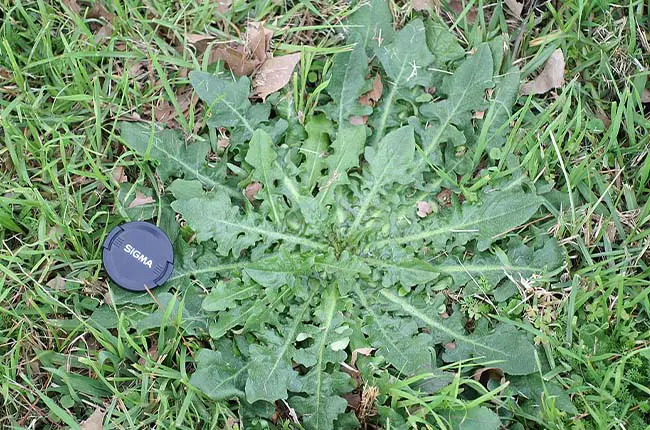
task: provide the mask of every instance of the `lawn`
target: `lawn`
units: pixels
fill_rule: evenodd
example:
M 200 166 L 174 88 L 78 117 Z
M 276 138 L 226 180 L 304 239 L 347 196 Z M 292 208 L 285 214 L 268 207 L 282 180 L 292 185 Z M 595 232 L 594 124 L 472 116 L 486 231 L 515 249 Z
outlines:
M 649 8 L 646 1 L 506 1 L 365 0 L 358 2 L 239 0 L 0 0 L 0 428 L 163 429 L 647 429 L 650 422 L 650 161 Z M 128 292 L 111 282 L 102 266 L 102 243 L 112 228 L 129 221 L 150 221 L 165 231 L 174 245 L 174 273 L 165 285 L 143 293 Z

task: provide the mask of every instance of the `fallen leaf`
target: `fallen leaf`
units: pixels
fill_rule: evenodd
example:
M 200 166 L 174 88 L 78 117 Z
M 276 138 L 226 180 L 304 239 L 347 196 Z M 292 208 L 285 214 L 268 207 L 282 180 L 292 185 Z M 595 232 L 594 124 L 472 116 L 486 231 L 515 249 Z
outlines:
M 293 54 L 267 59 L 257 73 L 253 81 L 254 94 L 265 102 L 267 96 L 281 89 L 288 84 L 292 76 L 295 66 L 300 61 L 301 53 L 295 53 Z
M 107 288 L 102 298 L 105 304 L 111 305 L 113 302 L 111 294 L 110 289 Z
M 223 150 L 227 149 L 230 144 L 230 140 L 227 138 L 222 138 L 217 140 L 217 148 L 221 151 L 225 151 Z
M 361 347 L 363 348 L 358 348 L 352 351 L 351 358 L 350 362 L 351 366 L 355 367 L 356 361 L 359 353 L 360 354 L 365 356 L 369 356 L 376 350 L 375 348 L 367 347 Z
M 376 74 L 374 81 L 373 79 L 372 89 L 368 92 L 362 95 L 359 99 L 359 103 L 362 105 L 374 107 L 377 101 L 381 98 L 383 91 L 383 86 L 380 75 Z
M 154 203 L 155 201 L 152 197 L 144 195 L 141 191 L 136 191 L 136 196 L 133 201 L 129 204 L 128 208 L 132 208 Z
M 186 34 L 186 38 L 187 42 L 195 48 L 195 52 L 197 57 L 202 57 L 208 48 L 210 48 L 209 59 L 209 63 L 213 63 L 221 59 L 216 55 L 216 51 L 224 45 L 220 43 L 217 45 L 210 45 L 210 43 L 216 38 L 211 35 L 199 34 Z M 185 47 L 182 45 L 176 48 L 180 51 Z
M 464 6 L 462 0 L 450 0 L 449 5 L 450 9 L 458 16 L 464 10 Z M 478 14 L 477 8 L 474 6 L 469 9 L 467 15 L 466 13 L 466 18 L 469 23 L 473 24 Z
M 412 5 L 413 10 L 418 11 L 430 11 L 434 9 L 435 7 L 439 5 L 439 3 L 435 0 L 413 0 Z
M 521 16 L 523 9 L 523 3 L 524 2 L 520 3 L 515 0 L 505 0 L 505 3 L 508 8 L 511 12 L 514 17 L 518 19 L 522 17 Z
M 63 4 L 67 6 L 73 13 L 78 14 L 80 13 L 81 9 L 79 5 L 76 0 L 62 0 Z
M 368 116 L 352 116 L 348 118 L 351 125 L 363 125 L 367 124 L 368 118 Z
M 115 182 L 119 184 L 129 181 L 124 171 L 124 167 L 122 166 L 116 166 L 112 171 L 112 177 Z
M 596 117 L 602 121 L 606 130 L 608 128 L 611 124 L 611 120 L 609 116 L 607 115 L 602 111 L 598 110 L 596 113 Z
M 55 278 L 52 279 L 46 283 L 47 287 L 48 287 L 54 290 L 64 290 L 65 288 L 65 283 L 66 283 L 64 278 L 57 274 Z
M 89 18 L 96 19 L 100 18 L 104 19 L 109 22 L 112 22 L 115 16 L 105 8 L 104 8 L 100 2 L 95 2 L 92 8 L 88 11 L 87 16 Z
M 257 182 L 253 182 L 247 186 L 244 193 L 248 199 L 251 203 L 255 200 L 255 197 L 257 193 L 262 187 L 261 183 Z
M 650 103 L 650 90 L 646 89 L 645 88 L 641 94 L 641 102 L 644 103 Z
M 341 398 L 342 397 L 347 401 L 348 405 L 349 408 L 356 411 L 360 408 L 361 402 L 361 393 L 359 392 L 350 392 L 352 393 L 347 393 L 342 395 Z
M 89 19 L 100 19 L 106 21 L 104 24 L 91 23 L 90 26 L 94 34 L 94 43 L 97 44 L 103 39 L 109 38 L 112 34 L 114 29 L 113 24 L 114 15 L 107 10 L 100 2 L 96 2 L 91 8 L 87 8 L 86 11 L 85 17 Z M 76 0 L 63 0 L 63 2 L 73 13 L 81 16 L 82 9 Z
M 502 370 L 498 368 L 491 368 L 486 368 L 478 369 L 473 375 L 473 379 L 479 382 L 483 385 L 487 387 L 489 380 L 497 381 L 502 384 L 506 382 L 505 376 Z
M 215 3 L 217 3 L 217 12 L 221 14 L 225 14 L 228 13 L 231 9 L 232 4 L 232 0 L 216 0 Z
M 97 407 L 91 416 L 86 420 L 81 423 L 80 428 L 83 430 L 103 430 L 103 420 L 105 415 L 105 411 L 99 407 Z
M 174 119 L 177 113 L 176 110 L 172 104 L 166 101 L 158 103 L 154 108 L 153 113 L 153 119 L 156 123 L 163 124 L 170 126 L 171 123 L 175 123 Z
M 94 41 L 95 44 L 98 44 L 102 39 L 106 39 L 110 38 L 113 32 L 114 28 L 112 24 L 113 23 L 107 23 L 99 28 L 95 34 Z
M 187 42 L 188 42 L 195 45 L 205 41 L 213 40 L 215 37 L 211 35 L 199 34 L 187 34 L 186 37 Z
M 248 27 L 246 35 L 246 41 L 245 46 L 253 59 L 260 61 L 266 60 L 268 56 L 267 53 L 270 49 L 270 45 L 273 34 L 272 31 L 264 27 L 263 23 L 251 23 Z
M 451 205 L 451 201 L 452 191 L 449 189 L 443 189 L 443 190 L 439 192 L 436 196 L 436 200 L 444 207 L 450 207 Z
M 71 180 L 72 178 L 72 183 L 76 185 L 85 185 L 91 182 L 91 179 L 85 176 L 77 175 L 72 175 Z
M 165 124 L 172 129 L 178 127 L 177 120 L 179 112 L 173 104 L 166 100 L 162 100 L 154 107 L 153 116 L 155 122 Z M 175 95 L 176 99 L 181 114 L 185 117 L 188 113 L 191 107 L 196 105 L 198 101 L 198 96 L 189 85 L 177 91 Z
M 524 84 L 521 88 L 520 92 L 522 95 L 537 94 L 543 94 L 554 88 L 559 88 L 564 84 L 565 62 L 563 53 L 560 49 L 556 49 L 547 60 L 543 69 L 539 75 L 533 80 Z
M 100 2 L 96 2 L 93 7 L 88 10 L 86 17 L 92 19 L 101 19 L 106 21 L 106 23 L 102 25 L 97 29 L 95 31 L 95 35 L 94 40 L 95 44 L 99 43 L 103 39 L 109 38 L 112 34 L 114 29 L 113 25 L 114 15 L 107 10 Z
M 57 225 L 50 228 L 47 234 L 47 241 L 50 249 L 54 249 L 58 245 L 60 240 L 63 235 L 63 229 L 58 225 Z
M 423 218 L 429 215 L 433 212 L 433 208 L 432 207 L 428 202 L 424 201 L 418 201 L 417 204 L 417 215 L 421 218 Z
M 158 350 L 158 343 L 155 341 L 153 341 L 151 346 L 150 346 L 146 355 L 153 361 L 157 361 L 158 357 L 159 357 Z M 138 363 L 143 366 L 146 364 L 146 357 L 144 356 L 139 358 Z
M 8 80 L 12 78 L 12 73 L 9 69 L 3 68 L 5 67 L 0 66 L 0 79 Z
M 137 78 L 145 74 L 146 74 L 148 66 L 148 62 L 144 60 L 132 63 L 128 65 L 127 71 L 130 77 Z
M 219 60 L 224 61 L 230 71 L 231 70 L 237 76 L 251 75 L 262 63 L 261 61 L 251 58 L 242 48 L 235 48 L 227 46 L 228 47 L 220 47 L 213 50 L 210 59 L 210 63 Z
M 230 70 L 238 76 L 251 75 L 269 58 L 270 43 L 273 35 L 272 31 L 264 27 L 263 23 L 254 22 L 248 25 L 247 31 L 244 40 L 244 44 L 236 44 L 232 43 L 226 46 L 222 46 L 215 48 L 211 54 L 210 62 L 218 60 L 224 61 Z
M 607 228 L 605 230 L 605 236 L 610 243 L 614 243 L 615 239 L 616 241 L 616 236 L 617 232 L 615 223 L 612 220 L 609 224 L 608 222 Z

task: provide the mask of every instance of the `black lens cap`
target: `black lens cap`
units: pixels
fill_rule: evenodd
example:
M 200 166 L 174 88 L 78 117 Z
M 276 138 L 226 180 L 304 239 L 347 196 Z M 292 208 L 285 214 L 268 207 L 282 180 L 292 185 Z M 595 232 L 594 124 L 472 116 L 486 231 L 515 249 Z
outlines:
M 114 228 L 105 239 L 103 247 L 103 261 L 104 267 L 112 281 L 124 289 L 135 291 L 143 291 L 147 289 L 152 289 L 165 283 L 172 274 L 174 258 L 172 244 L 166 234 L 159 228 L 153 224 L 146 222 L 129 222 Z

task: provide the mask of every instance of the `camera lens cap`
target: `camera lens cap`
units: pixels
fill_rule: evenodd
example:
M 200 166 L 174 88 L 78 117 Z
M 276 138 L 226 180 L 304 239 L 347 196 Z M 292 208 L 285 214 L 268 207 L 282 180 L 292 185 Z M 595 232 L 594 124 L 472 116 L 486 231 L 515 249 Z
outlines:
M 111 280 L 124 289 L 135 291 L 143 291 L 157 287 L 165 283 L 172 274 L 174 259 L 171 241 L 163 231 L 153 224 L 146 222 L 130 222 L 115 227 L 107 236 L 103 245 L 103 261 L 104 267 Z

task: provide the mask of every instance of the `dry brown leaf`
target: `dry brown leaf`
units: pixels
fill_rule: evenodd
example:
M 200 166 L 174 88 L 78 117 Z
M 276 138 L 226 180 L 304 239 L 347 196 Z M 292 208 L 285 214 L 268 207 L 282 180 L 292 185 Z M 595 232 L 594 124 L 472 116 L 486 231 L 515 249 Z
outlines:
M 211 35 L 201 34 L 187 34 L 186 37 L 187 42 L 188 42 L 195 45 L 201 42 L 213 40 L 215 37 Z
M 217 148 L 223 151 L 224 150 L 230 145 L 230 140 L 227 138 L 222 138 L 217 141 Z
M 71 177 L 73 185 L 80 185 L 82 186 L 87 184 L 91 182 L 91 179 L 85 176 L 77 175 L 72 175 Z
M 266 60 L 268 56 L 267 53 L 270 49 L 270 43 L 273 35 L 272 31 L 264 27 L 263 23 L 251 23 L 248 27 L 246 35 L 245 44 L 246 49 L 249 55 L 254 59 L 262 62 Z
M 119 184 L 129 181 L 124 171 L 124 167 L 122 166 L 116 166 L 112 171 L 112 177 L 115 182 Z
M 62 0 L 63 4 L 67 6 L 73 13 L 78 14 L 80 13 L 81 9 L 81 8 L 76 0 Z
M 66 283 L 64 278 L 57 274 L 55 278 L 52 279 L 46 283 L 47 287 L 48 287 L 54 290 L 64 290 L 65 288 L 65 283 Z
M 356 361 L 359 354 L 366 356 L 370 356 L 376 349 L 374 348 L 368 347 L 364 347 L 362 348 L 358 348 L 352 351 L 350 363 L 351 367 L 355 367 Z
M 473 375 L 473 379 L 479 382 L 483 385 L 487 387 L 490 380 L 496 381 L 502 384 L 506 382 L 505 375 L 501 369 L 491 367 L 487 368 L 478 369 Z
M 126 69 L 129 76 L 134 78 L 138 78 L 143 75 L 146 74 L 148 66 L 148 62 L 144 60 L 139 61 L 129 64 L 128 62 L 128 68 Z
M 240 47 L 235 48 L 227 46 L 228 47 L 221 47 L 213 49 L 209 62 L 211 63 L 217 60 L 222 60 L 234 74 L 238 76 L 251 75 L 262 63 L 262 62 L 251 57 Z
M 449 5 L 450 9 L 457 15 L 461 13 L 464 8 L 462 0 L 450 0 Z M 466 16 L 467 21 L 471 24 L 473 24 L 478 14 L 476 6 L 470 8 Z
M 255 197 L 258 191 L 262 188 L 262 184 L 258 182 L 253 182 L 247 186 L 244 193 L 248 199 L 251 203 L 255 200 Z
M 50 228 L 47 234 L 47 241 L 50 249 L 52 249 L 56 248 L 60 241 L 62 236 L 63 236 L 63 229 L 58 225 L 57 225 Z
M 452 193 L 453 192 L 449 189 L 443 189 L 443 190 L 439 192 L 436 196 L 436 200 L 444 207 L 450 207 L 452 203 L 451 199 Z
M 472 118 L 477 119 L 483 119 L 485 114 L 485 111 L 475 111 L 472 116 Z
M 109 22 L 112 22 L 115 16 L 102 6 L 102 4 L 98 1 L 94 3 L 92 8 L 88 12 L 86 17 L 96 19 L 100 18 L 104 19 Z
M 100 19 L 106 21 L 104 24 L 91 23 L 90 26 L 94 34 L 94 43 L 97 44 L 103 39 L 109 38 L 112 34 L 114 29 L 113 24 L 114 15 L 107 10 L 100 2 L 95 2 L 91 8 L 87 8 L 86 11 L 85 17 L 89 19 Z M 82 16 L 82 9 L 76 0 L 63 0 L 63 2 L 73 13 Z
M 543 94 L 554 88 L 559 88 L 564 84 L 565 62 L 563 53 L 560 49 L 556 49 L 547 60 L 543 69 L 539 75 L 533 80 L 522 85 L 520 92 L 522 95 L 537 94 Z
M 102 25 L 97 29 L 95 31 L 95 35 L 94 40 L 95 44 L 99 43 L 103 39 L 110 38 L 113 32 L 114 28 L 112 23 L 114 19 L 114 15 L 107 10 L 100 2 L 95 2 L 92 8 L 89 9 L 86 16 L 87 18 L 96 19 L 101 19 L 106 21 L 106 23 Z
M 158 348 L 158 343 L 155 341 L 153 341 L 151 346 L 150 346 L 146 355 L 153 361 L 157 361 L 159 357 Z M 142 365 L 143 367 L 146 363 L 146 357 L 140 357 L 138 361 L 138 363 Z
M 615 223 L 612 221 L 610 222 L 609 222 L 606 229 L 605 230 L 605 235 L 607 239 L 610 243 L 614 243 L 616 239 L 617 231 Z
M 434 9 L 439 3 L 435 0 L 413 0 L 412 2 L 412 6 L 413 10 L 418 11 L 429 11 L 434 10 Z
M 341 398 L 342 397 L 346 400 L 348 404 L 348 408 L 352 409 L 352 410 L 356 411 L 360 408 L 361 402 L 361 393 L 359 392 L 350 392 L 352 393 L 347 393 L 342 395 Z
M 373 79 L 372 89 L 368 92 L 362 95 L 359 99 L 359 103 L 362 105 L 374 107 L 377 101 L 381 98 L 383 91 L 383 86 L 380 75 L 376 74 L 374 81 Z
M 363 125 L 367 124 L 368 118 L 368 116 L 352 116 L 348 118 L 351 125 Z
M 94 41 L 95 44 L 98 44 L 101 40 L 110 38 L 113 32 L 114 28 L 112 24 L 113 23 L 107 23 L 99 28 L 95 34 Z
M 195 106 L 198 101 L 198 96 L 191 86 L 187 86 L 182 89 L 176 93 L 176 99 L 183 114 L 187 114 L 191 106 Z
M 257 73 L 253 81 L 254 94 L 265 102 L 267 96 L 281 89 L 289 83 L 296 65 L 300 61 L 301 55 L 299 52 L 293 54 L 271 58 L 266 60 Z
M 164 101 L 159 103 L 154 107 L 153 112 L 153 118 L 156 123 L 165 124 L 173 128 L 171 124 L 175 124 L 175 119 L 177 115 L 176 110 L 172 104 L 166 101 Z
M 136 196 L 133 201 L 129 204 L 128 208 L 133 208 L 153 203 L 156 201 L 151 197 L 146 195 L 139 191 L 136 191 Z
M 521 18 L 522 13 L 523 9 L 523 1 L 522 3 L 518 2 L 515 0 L 504 0 L 506 5 L 511 12 L 514 17 L 518 19 Z
M 269 56 L 270 44 L 273 34 L 271 30 L 265 28 L 262 23 L 250 23 L 245 36 L 244 44 L 230 44 L 227 46 L 221 46 L 213 50 L 210 57 L 210 63 L 219 60 L 224 61 L 230 70 L 238 76 L 251 75 L 266 61 Z
M 232 4 L 232 0 L 214 0 L 215 3 L 217 3 L 217 10 L 220 14 L 224 14 L 228 13 L 231 9 Z
M 81 430 L 103 430 L 103 420 L 106 412 L 98 406 L 91 416 L 86 420 L 82 422 L 80 426 Z
M 153 113 L 153 119 L 158 123 L 166 124 L 169 128 L 177 128 L 178 124 L 177 119 L 179 115 L 179 112 L 171 102 L 162 99 L 154 108 Z M 175 95 L 177 104 L 183 117 L 187 115 L 191 107 L 195 106 L 198 101 L 198 96 L 190 86 L 186 86 L 177 91 Z
M 209 44 L 216 38 L 212 35 L 198 34 L 186 34 L 186 38 L 187 42 L 195 47 L 196 57 L 202 57 L 205 52 L 210 46 Z M 209 56 L 209 62 L 211 63 L 220 59 L 215 56 L 215 47 L 210 47 L 211 50 Z M 176 48 L 180 51 L 184 50 L 182 45 Z
M 650 103 L 650 90 L 646 89 L 645 88 L 641 94 L 641 102 L 644 103 Z
M 611 124 L 611 120 L 609 116 L 602 111 L 600 110 L 599 109 L 596 113 L 596 117 L 602 121 L 606 130 Z
M 11 79 L 13 75 L 11 71 L 1 66 L 0 67 L 0 79 L 9 80 Z
M 429 215 L 433 212 L 433 209 L 429 202 L 423 201 L 418 201 L 417 204 L 417 213 L 418 217 L 423 218 Z

